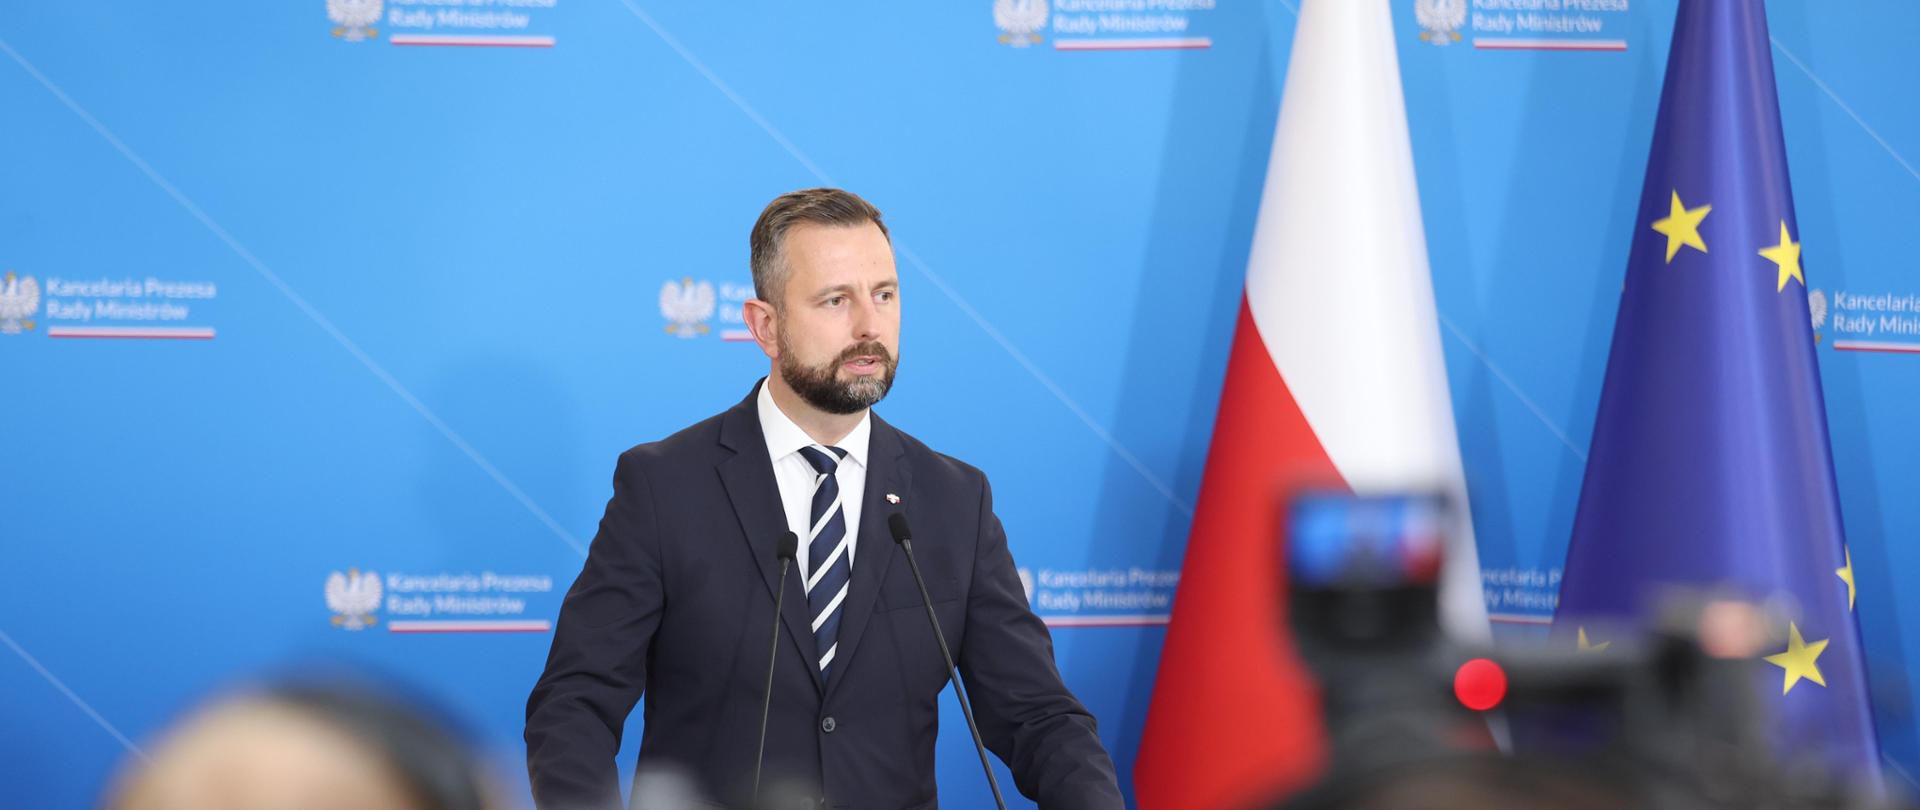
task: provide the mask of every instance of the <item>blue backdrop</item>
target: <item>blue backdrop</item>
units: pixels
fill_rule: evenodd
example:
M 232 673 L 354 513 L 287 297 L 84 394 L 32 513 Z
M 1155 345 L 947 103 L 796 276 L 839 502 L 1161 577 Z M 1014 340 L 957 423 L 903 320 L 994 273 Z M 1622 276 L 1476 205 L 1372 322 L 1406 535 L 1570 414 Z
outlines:
M 517 797 L 526 794 L 519 736 L 524 699 L 543 662 L 552 620 L 602 511 L 616 453 L 714 413 L 744 396 L 766 361 L 739 333 L 748 227 L 767 199 L 798 186 L 845 185 L 879 204 L 896 233 L 905 317 L 901 379 L 882 410 L 892 422 L 987 471 L 1037 609 L 1053 625 L 1060 663 L 1128 778 L 1214 415 L 1295 17 L 1295 4 L 1193 0 L 800 4 L 565 0 L 303 0 L 297 3 L 39 3 L 0 5 L 0 483 L 0 783 L 25 807 L 87 806 L 115 766 L 185 708 L 225 684 L 317 660 L 355 661 L 417 685 L 472 727 Z M 1674 15 L 1674 0 L 1473 0 L 1459 22 L 1421 16 L 1423 0 L 1392 0 L 1438 305 L 1491 612 L 1507 632 L 1526 633 L 1551 613 L 1584 466 Z M 1920 767 L 1909 672 L 1920 668 L 1920 609 L 1901 588 L 1917 563 L 1920 369 L 1920 113 L 1911 103 L 1920 6 L 1895 0 L 1769 6 L 1782 113 L 1877 720 L 1894 774 Z M 958 716 L 948 716 L 939 769 L 948 805 L 987 804 Z M 369 611 L 328 604 L 332 574 L 374 576 L 383 598 Z

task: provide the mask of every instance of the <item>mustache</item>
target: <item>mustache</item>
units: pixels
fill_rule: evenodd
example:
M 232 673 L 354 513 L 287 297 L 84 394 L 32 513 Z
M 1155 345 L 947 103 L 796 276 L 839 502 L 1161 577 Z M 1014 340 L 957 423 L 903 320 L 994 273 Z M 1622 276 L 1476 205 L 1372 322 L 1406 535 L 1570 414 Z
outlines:
M 879 359 L 884 365 L 891 366 L 896 362 L 884 345 L 876 341 L 868 341 L 850 347 L 842 352 L 832 364 L 836 367 L 860 357 L 872 356 Z

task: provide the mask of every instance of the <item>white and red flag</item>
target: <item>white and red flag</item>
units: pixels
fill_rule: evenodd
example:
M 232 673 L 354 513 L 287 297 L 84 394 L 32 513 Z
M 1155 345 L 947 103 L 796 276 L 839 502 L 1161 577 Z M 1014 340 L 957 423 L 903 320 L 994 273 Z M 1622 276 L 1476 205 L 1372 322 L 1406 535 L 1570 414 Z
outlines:
M 1361 491 L 1442 490 L 1452 495 L 1460 518 L 1442 581 L 1442 621 L 1456 636 L 1485 639 L 1488 631 L 1443 360 L 1389 8 L 1386 0 L 1305 0 L 1300 11 L 1225 384 L 1135 773 L 1136 798 L 1144 810 L 1240 808 L 1302 787 L 1318 776 L 1326 755 L 1315 689 L 1287 642 L 1277 493 L 1285 480 L 1333 481 Z

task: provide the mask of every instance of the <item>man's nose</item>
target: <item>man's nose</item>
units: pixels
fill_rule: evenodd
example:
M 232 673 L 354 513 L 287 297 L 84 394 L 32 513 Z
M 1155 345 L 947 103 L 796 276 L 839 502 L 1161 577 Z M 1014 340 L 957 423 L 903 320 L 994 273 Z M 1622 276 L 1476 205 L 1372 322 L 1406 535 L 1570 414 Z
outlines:
M 854 306 L 853 319 L 853 338 L 858 341 L 867 341 L 877 339 L 879 335 L 880 316 L 876 304 L 870 297 L 860 299 Z

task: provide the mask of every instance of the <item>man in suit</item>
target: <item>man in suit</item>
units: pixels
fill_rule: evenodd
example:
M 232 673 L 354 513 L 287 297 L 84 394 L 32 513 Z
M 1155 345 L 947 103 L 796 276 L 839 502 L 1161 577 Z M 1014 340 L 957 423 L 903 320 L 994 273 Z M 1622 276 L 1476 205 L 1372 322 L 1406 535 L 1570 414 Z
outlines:
M 1011 768 L 1018 790 L 1045 808 L 1122 808 L 1114 767 L 1096 735 L 1094 719 L 1061 683 L 1046 628 L 1030 610 L 981 471 L 931 450 L 870 412 L 892 385 L 899 351 L 900 299 L 889 235 L 878 211 L 854 194 L 835 189 L 809 189 L 777 197 L 762 213 L 749 238 L 756 300 L 746 302 L 744 316 L 772 371 L 739 405 L 670 437 L 630 449 L 618 459 L 613 492 L 584 569 L 564 601 L 545 671 L 528 699 L 526 737 L 533 792 L 542 808 L 611 807 L 620 802 L 614 759 L 627 714 L 645 696 L 641 767 L 677 767 L 709 796 L 736 807 L 750 803 L 778 568 L 776 545 L 787 530 L 798 537 L 797 561 L 786 579 L 766 734 L 764 784 L 796 786 L 801 806 L 853 810 L 935 808 L 934 752 L 939 700 L 948 675 L 907 563 L 888 531 L 889 514 L 907 515 L 931 602 L 955 654 L 986 745 Z

